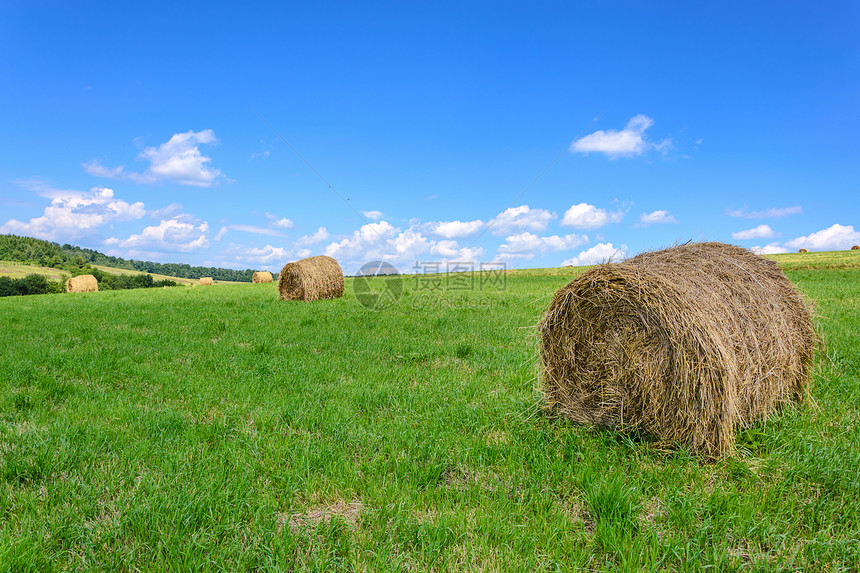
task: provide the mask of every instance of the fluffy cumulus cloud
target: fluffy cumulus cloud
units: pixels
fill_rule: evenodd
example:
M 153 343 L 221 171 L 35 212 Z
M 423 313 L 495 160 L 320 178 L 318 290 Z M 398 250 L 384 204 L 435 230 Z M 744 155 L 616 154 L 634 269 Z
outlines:
M 448 239 L 455 239 L 464 238 L 474 234 L 485 224 L 482 220 L 464 221 L 454 220 L 456 221 L 441 221 L 431 225 L 431 231 L 434 235 Z
M 460 246 L 456 240 L 436 240 L 425 235 L 421 225 L 414 224 L 405 230 L 395 227 L 385 220 L 375 223 L 368 223 L 341 240 L 331 242 L 325 249 L 325 254 L 339 260 L 347 273 L 353 273 L 365 263 L 375 260 L 387 261 L 406 273 L 417 261 L 443 261 L 452 260 L 477 262 L 484 252 L 480 247 Z
M 311 235 L 305 235 L 301 237 L 296 241 L 296 245 L 301 246 L 307 246 L 319 243 L 328 239 L 330 235 L 325 227 L 319 227 L 315 233 Z
M 856 231 L 852 225 L 845 226 L 839 224 L 835 224 L 830 227 L 786 242 L 785 246 L 791 249 L 805 248 L 811 250 L 845 250 L 849 249 L 854 245 L 860 244 L 860 232 Z
M 665 152 L 673 145 L 671 139 L 666 139 L 660 142 L 651 142 L 647 140 L 645 132 L 655 123 L 650 117 L 640 114 L 630 119 L 626 127 L 621 130 L 600 130 L 585 136 L 575 141 L 569 149 L 573 152 L 586 153 L 596 152 L 605 154 L 611 159 L 641 155 L 647 151 L 654 149 Z
M 85 192 L 43 189 L 41 194 L 51 199 L 50 205 L 45 208 L 42 216 L 31 219 L 27 222 L 10 219 L 0 226 L 0 233 L 10 233 L 35 237 L 48 240 L 66 241 L 97 233 L 102 225 L 110 223 L 137 220 L 146 214 L 143 202 L 130 203 L 116 198 L 112 189 L 98 187 Z
M 379 221 L 384 217 L 384 213 L 380 211 L 376 210 L 372 210 L 368 211 L 362 211 L 363 216 L 367 219 L 371 221 Z
M 657 210 L 650 213 L 642 213 L 639 218 L 639 225 L 646 226 L 652 224 L 665 224 L 678 223 L 677 219 L 672 214 L 665 210 Z
M 771 227 L 765 224 L 749 229 L 732 233 L 732 238 L 736 240 L 743 240 L 765 238 L 769 238 L 773 237 L 775 233 Z
M 134 172 L 126 171 L 124 166 L 112 167 L 105 167 L 95 160 L 84 164 L 86 171 L 95 176 L 149 184 L 165 181 L 171 181 L 185 185 L 204 187 L 211 187 L 218 184 L 222 176 L 221 170 L 210 167 L 211 159 L 200 151 L 199 145 L 218 143 L 213 130 L 207 129 L 197 132 L 191 131 L 175 134 L 166 142 L 157 147 L 146 147 L 139 154 L 137 160 L 149 161 L 149 167 L 142 172 Z
M 772 254 L 776 254 L 787 253 L 788 251 L 786 248 L 782 247 L 777 243 L 771 243 L 764 246 L 756 246 L 749 248 L 753 253 L 761 255 Z
M 604 209 L 585 203 L 581 203 L 572 206 L 566 211 L 561 222 L 561 226 L 568 226 L 580 229 L 594 229 L 602 227 L 610 223 L 618 223 L 624 218 L 624 211 L 609 212 Z
M 146 226 L 140 234 L 133 234 L 126 239 L 112 238 L 105 240 L 103 244 L 116 248 L 128 250 L 130 254 L 145 252 L 149 253 L 172 252 L 179 252 L 186 253 L 198 251 L 209 247 L 209 227 L 207 222 L 198 222 L 188 215 L 182 215 L 169 219 L 160 221 L 159 226 Z
M 530 259 L 537 255 L 541 255 L 551 251 L 555 252 L 573 249 L 588 242 L 588 236 L 572 234 L 561 236 L 555 235 L 543 237 L 527 232 L 508 236 L 505 241 L 498 249 L 498 259 L 507 260 L 519 258 L 524 259 Z
M 555 214 L 543 209 L 532 209 L 527 205 L 524 205 L 516 207 L 508 208 L 490 222 L 489 227 L 493 235 L 497 236 L 508 235 L 521 231 L 542 232 L 546 229 L 550 221 L 555 218 Z
M 282 229 L 289 229 L 293 228 L 295 224 L 291 219 L 285 218 L 277 218 L 271 222 L 271 226 L 276 227 Z
M 440 258 L 451 261 L 463 261 L 478 262 L 484 251 L 479 247 L 461 247 L 455 240 L 442 240 L 432 244 L 429 253 L 433 257 Z
M 245 250 L 242 254 L 237 256 L 237 260 L 246 261 L 269 266 L 273 264 L 278 265 L 282 265 L 294 258 L 293 253 L 281 247 L 276 247 L 268 244 L 260 248 L 252 248 Z
M 392 238 L 396 235 L 397 231 L 391 224 L 386 221 L 365 224 L 358 230 L 354 231 L 352 235 L 338 241 L 330 243 L 326 248 L 325 254 L 336 259 L 342 259 L 353 258 L 357 253 L 378 254 L 380 246 L 383 250 Z M 377 259 L 381 257 L 370 257 Z
M 561 266 L 573 265 L 574 266 L 581 266 L 592 265 L 611 261 L 615 262 L 623 259 L 629 257 L 629 251 L 626 245 L 616 247 L 611 243 L 599 243 L 571 258 L 564 261 Z
M 769 218 L 779 218 L 803 213 L 802 206 L 792 206 L 788 207 L 777 207 L 756 211 L 750 211 L 746 206 L 739 209 L 727 209 L 726 214 L 733 217 L 752 219 Z

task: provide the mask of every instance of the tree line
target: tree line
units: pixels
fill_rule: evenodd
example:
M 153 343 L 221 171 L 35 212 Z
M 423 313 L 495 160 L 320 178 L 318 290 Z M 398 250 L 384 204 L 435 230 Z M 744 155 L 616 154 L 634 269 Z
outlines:
M 186 264 L 131 260 L 110 256 L 100 252 L 67 244 L 62 245 L 52 242 L 38 239 L 7 234 L 0 236 L 0 260 L 15 261 L 65 270 L 71 273 L 87 264 L 108 266 L 121 269 L 193 279 L 204 277 L 211 277 L 216 280 L 243 282 L 251 282 L 254 269 L 236 270 L 214 267 L 193 266 Z

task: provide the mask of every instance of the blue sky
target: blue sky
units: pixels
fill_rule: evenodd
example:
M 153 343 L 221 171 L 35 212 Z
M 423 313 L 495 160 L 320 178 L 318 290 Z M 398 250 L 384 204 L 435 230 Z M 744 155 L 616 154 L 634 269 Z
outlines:
M 249 3 L 242 6 L 212 3 L 33 2 L 0 4 L 0 231 L 80 245 L 127 258 L 277 271 L 285 263 L 314 253 L 335 256 L 349 273 L 370 260 L 385 259 L 406 273 L 418 262 L 501 261 L 518 268 L 594 263 L 692 239 L 723 241 L 768 252 L 844 249 L 860 242 L 860 41 L 856 32 L 860 9 L 856 2 L 812 4 L 791 2 L 651 3 L 495 2 Z

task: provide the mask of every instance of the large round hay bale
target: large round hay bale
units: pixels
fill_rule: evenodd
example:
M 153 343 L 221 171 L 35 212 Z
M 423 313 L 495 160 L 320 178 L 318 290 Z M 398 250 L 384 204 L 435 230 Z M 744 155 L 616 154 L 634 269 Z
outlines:
M 809 253 L 809 250 L 805 248 L 802 248 L 797 252 L 802 253 Z
M 252 283 L 269 283 L 273 282 L 273 278 L 271 273 L 266 271 L 258 271 L 253 273 L 252 278 Z
M 644 430 L 665 444 L 686 444 L 705 456 L 715 457 L 733 450 L 736 431 L 764 418 L 790 401 L 802 401 L 807 395 L 816 336 L 808 304 L 775 263 L 739 247 L 718 243 L 694 243 L 643 254 L 624 262 L 595 266 L 558 291 L 539 326 L 546 406 L 579 423 L 609 426 L 625 430 Z
M 82 292 L 93 292 L 98 291 L 98 280 L 92 275 L 81 275 L 79 276 L 70 278 L 65 282 L 66 292 L 73 292 L 77 293 Z
M 322 255 L 307 258 L 286 264 L 281 271 L 278 286 L 281 300 L 295 300 L 312 301 L 323 299 L 342 297 L 344 290 L 344 278 L 341 268 L 335 259 Z
M 860 250 L 860 245 L 855 245 L 851 247 L 851 250 Z
M 202 277 L 199 279 L 199 283 L 201 286 L 212 285 L 214 284 L 213 281 L 212 277 Z

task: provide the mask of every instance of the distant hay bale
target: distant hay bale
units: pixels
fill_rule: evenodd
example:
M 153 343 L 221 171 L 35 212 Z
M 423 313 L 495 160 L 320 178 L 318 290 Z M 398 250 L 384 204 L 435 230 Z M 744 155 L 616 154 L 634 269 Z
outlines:
M 253 273 L 252 278 L 252 283 L 269 283 L 273 282 L 273 278 L 271 273 L 266 271 L 259 271 Z
M 281 271 L 278 286 L 281 300 L 294 300 L 313 301 L 321 299 L 335 298 L 343 296 L 344 288 L 344 277 L 341 268 L 335 259 L 324 255 L 311 257 L 286 264 Z
M 96 278 L 92 275 L 82 275 L 70 278 L 65 282 L 66 291 L 71 293 L 90 292 L 98 291 L 98 283 Z
M 810 310 L 802 296 L 774 262 L 738 247 L 717 243 L 694 243 L 642 254 L 625 262 L 595 266 L 558 291 L 539 326 L 545 406 L 578 423 L 610 426 L 624 431 L 641 429 L 665 444 L 687 444 L 705 457 L 716 457 L 734 450 L 734 434 L 793 401 L 800 402 L 807 396 L 816 338 Z
M 860 245 L 855 245 L 851 247 L 851 250 L 860 250 Z
M 201 277 L 200 279 L 200 283 L 199 283 L 201 286 L 214 285 L 212 277 Z
M 805 248 L 802 248 L 797 252 L 802 253 L 808 253 L 809 251 L 809 250 Z

